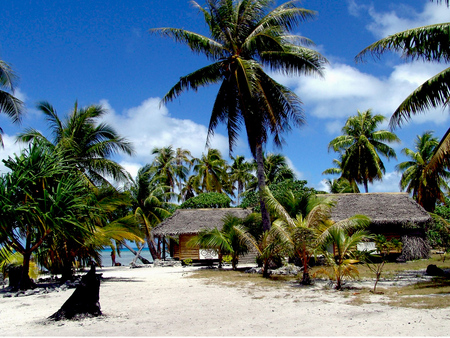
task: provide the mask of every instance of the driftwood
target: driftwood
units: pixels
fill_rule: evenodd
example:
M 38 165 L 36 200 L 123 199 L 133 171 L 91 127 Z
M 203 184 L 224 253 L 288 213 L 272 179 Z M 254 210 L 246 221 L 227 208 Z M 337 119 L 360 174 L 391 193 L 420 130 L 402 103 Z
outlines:
M 98 316 L 102 314 L 101 312 L 99 300 L 100 278 L 101 274 L 96 274 L 95 269 L 95 264 L 93 264 L 90 271 L 85 275 L 82 278 L 80 283 L 72 294 L 57 312 L 50 316 L 49 319 L 57 321 L 63 319 L 70 319 L 83 317 Z

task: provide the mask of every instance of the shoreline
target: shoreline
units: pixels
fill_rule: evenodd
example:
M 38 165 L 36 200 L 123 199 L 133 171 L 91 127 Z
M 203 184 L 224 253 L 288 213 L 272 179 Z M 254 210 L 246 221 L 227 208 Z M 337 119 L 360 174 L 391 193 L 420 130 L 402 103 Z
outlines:
M 46 318 L 56 312 L 72 293 L 74 289 L 42 295 L 33 295 L 24 297 L 2 298 L 0 302 L 0 318 L 3 336 L 447 336 L 450 331 L 450 311 L 446 309 L 435 309 L 429 310 L 394 307 L 378 303 L 355 305 L 348 304 L 348 299 L 338 292 L 329 292 L 317 289 L 285 287 L 270 289 L 207 284 L 201 279 L 187 278 L 197 267 L 144 267 L 131 269 L 123 266 L 98 268 L 97 273 L 103 273 L 100 289 L 100 303 L 103 316 L 74 321 L 48 322 Z M 372 295 L 374 301 L 383 295 Z

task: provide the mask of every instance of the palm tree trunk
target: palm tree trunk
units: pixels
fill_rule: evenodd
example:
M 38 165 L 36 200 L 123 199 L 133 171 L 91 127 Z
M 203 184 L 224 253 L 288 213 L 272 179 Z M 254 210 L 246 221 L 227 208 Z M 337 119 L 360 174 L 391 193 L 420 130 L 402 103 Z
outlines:
M 366 178 L 364 178 L 364 184 L 365 192 L 368 193 L 368 182 Z
M 23 261 L 21 278 L 19 284 L 19 289 L 22 290 L 27 290 L 31 288 L 32 286 L 31 280 L 29 276 L 29 268 L 31 256 L 31 252 L 27 251 L 23 254 Z
M 122 244 L 136 256 L 138 253 L 127 244 L 125 243 Z M 138 255 L 138 257 L 144 265 L 145 264 L 150 264 L 150 262 L 145 258 L 140 255 Z
M 270 277 L 269 268 L 269 260 L 265 260 L 263 264 L 263 268 L 262 275 L 265 279 L 266 278 Z
M 262 144 L 260 143 L 256 145 L 256 153 L 257 171 L 258 187 L 260 199 L 260 204 L 262 220 L 262 225 L 263 231 L 269 231 L 271 226 L 270 223 L 270 216 L 264 200 L 264 191 L 266 186 L 265 181 L 264 168 L 263 155 Z
M 23 258 L 22 271 L 21 278 L 19 284 L 19 289 L 22 290 L 26 290 L 31 288 L 32 286 L 31 280 L 29 276 L 29 268 L 31 256 L 31 230 L 30 226 L 28 226 L 26 240 L 25 245 L 25 249 L 23 253 Z
M 302 282 L 300 282 L 304 285 L 310 285 L 311 283 L 311 279 L 309 274 L 308 265 L 308 256 L 306 252 L 306 248 L 304 246 L 303 248 L 303 271 Z

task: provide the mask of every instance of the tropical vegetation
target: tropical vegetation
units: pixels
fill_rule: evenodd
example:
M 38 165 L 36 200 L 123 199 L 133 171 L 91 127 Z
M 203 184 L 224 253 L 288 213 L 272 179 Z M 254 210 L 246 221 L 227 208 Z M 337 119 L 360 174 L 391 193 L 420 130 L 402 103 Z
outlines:
M 356 57 L 357 61 L 363 60 L 368 54 L 378 57 L 389 51 L 398 52 L 405 61 L 413 61 L 420 60 L 426 62 L 435 62 L 444 64 L 448 64 L 450 55 L 450 46 L 448 36 L 450 27 L 450 23 L 438 23 L 411 29 L 393 34 L 385 38 L 379 40 L 362 50 Z M 394 112 L 390 120 L 390 124 L 392 128 L 399 126 L 411 119 L 413 115 L 425 113 L 431 108 L 437 108 L 439 107 L 448 108 L 449 104 L 450 88 L 450 68 L 446 68 L 427 80 L 409 95 L 397 108 Z M 427 166 L 425 171 L 435 171 L 449 166 L 449 161 L 448 152 L 450 148 L 450 128 L 441 140 Z M 449 0 L 445 3 L 449 6 Z
M 412 194 L 412 197 L 429 212 L 434 212 L 437 201 L 445 203 L 445 195 L 444 191 L 448 193 L 449 187 L 447 182 L 450 177 L 450 173 L 446 167 L 440 167 L 432 168 L 428 166 L 439 145 L 438 139 L 434 137 L 432 132 L 425 132 L 421 135 L 417 136 L 414 149 L 405 148 L 401 151 L 406 155 L 409 160 L 398 164 L 396 167 L 402 174 L 400 182 L 400 188 Z
M 182 77 L 168 92 L 163 98 L 162 103 L 170 102 L 188 89 L 196 90 L 201 87 L 220 82 L 220 87 L 212 111 L 208 132 L 208 142 L 220 122 L 227 125 L 230 153 L 236 142 L 242 124 L 245 128 L 250 149 L 257 163 L 258 188 L 261 193 L 260 204 L 264 230 L 270 229 L 270 222 L 262 194 L 265 184 L 263 161 L 263 148 L 272 134 L 275 145 L 281 145 L 283 141 L 283 134 L 293 126 L 300 126 L 304 121 L 299 98 L 288 88 L 278 83 L 266 73 L 263 67 L 287 74 L 321 74 L 322 68 L 326 61 L 316 50 L 305 47 L 312 42 L 300 36 L 295 36 L 290 33 L 295 26 L 301 22 L 314 17 L 315 12 L 297 7 L 296 1 L 290 1 L 272 9 L 273 1 L 258 0 L 244 1 L 206 0 L 206 6 L 202 7 L 194 1 L 192 2 L 202 14 L 209 29 L 210 37 L 182 29 L 174 28 L 157 28 L 150 31 L 186 44 L 193 52 L 206 55 L 213 63 Z
M 0 60 L 0 113 L 3 113 L 10 117 L 14 123 L 19 122 L 24 112 L 24 107 L 23 102 L 14 96 L 14 87 L 17 76 L 12 69 L 9 64 L 2 60 Z M 3 142 L 2 135 L 3 131 L 0 127 L 0 143 L 3 148 Z
M 384 156 L 388 159 L 392 158 L 396 158 L 395 150 L 385 143 L 399 142 L 400 141 L 394 133 L 386 130 L 377 130 L 377 128 L 385 119 L 384 115 L 375 114 L 375 116 L 370 109 L 363 112 L 358 111 L 357 115 L 349 117 L 346 123 L 342 129 L 342 135 L 335 138 L 329 144 L 329 148 L 342 154 L 342 160 L 340 165 L 341 173 L 341 177 L 346 178 L 350 183 L 354 181 L 364 185 L 365 192 L 368 193 L 368 183 L 372 183 L 375 180 L 381 180 L 385 170 L 384 164 L 381 160 L 380 155 Z

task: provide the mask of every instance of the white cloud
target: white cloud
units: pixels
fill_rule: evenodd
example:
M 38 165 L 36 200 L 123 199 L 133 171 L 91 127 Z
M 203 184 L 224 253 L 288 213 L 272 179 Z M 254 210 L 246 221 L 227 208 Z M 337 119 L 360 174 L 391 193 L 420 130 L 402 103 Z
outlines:
M 27 95 L 23 92 L 19 89 L 21 88 L 15 88 L 14 91 L 13 95 L 18 99 L 22 101 L 22 102 L 26 102 L 27 98 Z
M 313 187 L 318 191 L 324 191 L 330 193 L 330 188 L 328 184 L 326 182 L 328 181 L 324 179 L 317 184 Z
M 416 62 L 393 66 L 391 74 L 387 77 L 378 77 L 361 71 L 354 67 L 338 63 L 330 64 L 326 70 L 325 79 L 306 77 L 291 78 L 275 75 L 278 81 L 291 87 L 302 99 L 308 107 L 308 113 L 322 119 L 328 119 L 326 126 L 327 131 L 331 133 L 338 133 L 345 120 L 350 116 L 356 114 L 357 110 L 363 111 L 371 108 L 375 114 L 381 114 L 389 118 L 398 106 L 408 95 L 425 81 L 443 69 L 444 65 Z M 441 108 L 424 114 L 418 115 L 411 119 L 413 123 L 433 122 L 438 125 L 448 120 L 448 114 L 443 114 Z
M 369 184 L 368 188 L 370 193 L 371 192 L 400 192 L 399 184 L 401 177 L 401 173 L 400 173 L 396 171 L 392 172 L 389 172 L 384 175 L 382 181 L 374 181 L 373 184 Z M 364 188 L 360 187 L 360 191 L 364 193 Z
M 364 1 L 361 5 L 354 0 L 349 1 L 348 8 L 350 15 L 359 16 L 366 12 L 370 17 L 370 22 L 365 27 L 378 39 L 386 37 L 389 35 L 409 29 L 441 22 L 447 22 L 450 12 L 449 8 L 444 5 L 437 5 L 439 4 L 429 2 L 425 4 L 422 12 L 418 12 L 408 5 L 400 4 L 399 5 L 393 4 L 391 6 L 391 10 L 387 12 L 381 12 L 377 11 L 376 4 L 367 5 Z
M 137 169 L 144 164 L 151 162 L 152 158 L 151 152 L 154 147 L 163 147 L 171 145 L 175 148 L 180 147 L 190 150 L 193 156 L 198 157 L 205 151 L 205 147 L 207 132 L 207 127 L 196 123 L 188 119 L 179 119 L 171 117 L 167 108 L 159 106 L 160 98 L 149 98 L 143 102 L 140 106 L 128 109 L 121 114 L 116 113 L 107 100 L 103 100 L 99 103 L 104 107 L 107 108 L 110 113 L 105 116 L 104 120 L 118 131 L 120 135 L 128 139 L 134 146 L 136 153 L 133 158 L 122 158 L 122 165 L 128 169 L 132 175 L 137 172 Z M 216 132 L 211 143 L 211 147 L 219 149 L 224 156 L 228 153 L 228 141 L 226 137 Z
M 303 173 L 298 170 L 295 166 L 291 159 L 287 157 L 286 158 L 286 162 L 288 166 L 294 173 L 297 179 L 299 180 L 303 179 Z

